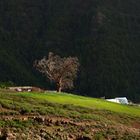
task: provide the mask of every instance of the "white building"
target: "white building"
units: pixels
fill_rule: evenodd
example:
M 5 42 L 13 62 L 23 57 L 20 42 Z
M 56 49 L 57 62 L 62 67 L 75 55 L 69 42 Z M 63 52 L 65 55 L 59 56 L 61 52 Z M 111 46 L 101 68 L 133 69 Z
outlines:
M 122 104 L 129 104 L 127 98 L 125 97 L 116 97 L 118 98 L 110 99 L 105 99 L 108 101 Z

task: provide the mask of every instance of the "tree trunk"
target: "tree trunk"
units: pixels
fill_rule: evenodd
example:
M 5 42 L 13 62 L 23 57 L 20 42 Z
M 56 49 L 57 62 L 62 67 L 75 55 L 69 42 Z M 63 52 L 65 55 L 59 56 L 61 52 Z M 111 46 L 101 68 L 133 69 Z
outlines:
M 61 92 L 62 90 L 62 86 L 61 88 L 62 82 L 61 84 L 62 80 L 60 79 L 58 84 L 57 82 L 57 92 Z
M 57 92 L 61 92 L 62 90 L 62 89 L 59 83 L 57 85 Z
M 62 89 L 61 86 L 60 86 L 58 91 L 61 92 Z

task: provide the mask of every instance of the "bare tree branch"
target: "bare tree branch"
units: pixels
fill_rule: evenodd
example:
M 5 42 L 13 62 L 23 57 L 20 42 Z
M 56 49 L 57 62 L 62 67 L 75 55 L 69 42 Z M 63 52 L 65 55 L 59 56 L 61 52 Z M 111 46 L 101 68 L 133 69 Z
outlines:
M 34 63 L 34 67 L 51 80 L 54 80 L 52 81 L 56 82 L 58 89 L 57 89 L 60 93 L 62 89 L 72 88 L 73 86 L 73 80 L 77 77 L 77 73 L 80 65 L 77 57 L 73 57 L 61 58 L 60 56 L 56 55 L 54 55 L 51 51 L 48 56 L 48 58 L 47 60 L 45 56 L 44 58 L 40 60 L 36 60 Z

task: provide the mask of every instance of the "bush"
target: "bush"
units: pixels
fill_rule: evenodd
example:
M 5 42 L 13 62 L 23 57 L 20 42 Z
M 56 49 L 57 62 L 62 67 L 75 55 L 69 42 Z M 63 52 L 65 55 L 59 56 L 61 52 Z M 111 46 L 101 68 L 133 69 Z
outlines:
M 0 88 L 6 88 L 10 86 L 15 86 L 15 84 L 11 81 L 7 81 L 9 82 L 0 82 Z

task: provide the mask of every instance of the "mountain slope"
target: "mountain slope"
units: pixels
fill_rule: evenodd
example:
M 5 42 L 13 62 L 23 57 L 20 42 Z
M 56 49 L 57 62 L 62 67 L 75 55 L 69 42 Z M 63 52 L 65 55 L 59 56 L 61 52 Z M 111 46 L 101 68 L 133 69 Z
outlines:
M 75 81 L 75 90 L 81 94 L 84 93 L 90 96 L 100 97 L 103 96 L 109 97 L 122 96 L 126 96 L 131 100 L 139 102 L 140 100 L 140 49 L 139 47 L 140 43 L 139 39 L 140 35 L 140 8 L 139 10 L 140 2 L 137 0 L 134 1 L 130 0 L 117 1 L 107 0 L 85 0 L 76 0 L 78 1 L 70 0 L 60 0 L 59 2 L 56 0 L 22 0 L 18 1 L 6 0 L 1 0 L 0 5 L 0 77 L 1 81 L 12 81 L 18 85 L 28 85 L 26 84 L 42 86 L 49 88 L 55 86 L 49 84 L 48 80 L 43 79 L 42 76 L 33 69 L 33 61 L 47 55 L 48 55 L 49 50 L 62 56 L 76 56 L 79 58 L 81 65 L 79 76 L 77 81 Z

